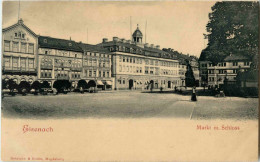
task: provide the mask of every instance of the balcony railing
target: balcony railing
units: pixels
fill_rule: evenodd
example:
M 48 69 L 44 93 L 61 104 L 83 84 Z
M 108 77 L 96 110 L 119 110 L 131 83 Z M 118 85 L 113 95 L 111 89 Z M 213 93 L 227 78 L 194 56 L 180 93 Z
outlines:
M 71 71 L 76 71 L 81 72 L 82 71 L 82 67 L 71 67 Z
M 49 70 L 53 69 L 53 66 L 51 65 L 41 65 L 41 69 L 44 69 Z

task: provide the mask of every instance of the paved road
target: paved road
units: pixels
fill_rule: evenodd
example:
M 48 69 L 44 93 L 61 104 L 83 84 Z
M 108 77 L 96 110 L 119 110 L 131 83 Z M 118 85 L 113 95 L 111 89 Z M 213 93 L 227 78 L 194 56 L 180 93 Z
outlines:
M 88 93 L 82 94 L 72 93 L 65 95 L 60 95 L 54 96 L 50 95 L 46 96 L 35 96 L 31 95 L 25 96 L 5 97 L 2 101 L 2 113 L 5 117 L 32 118 L 42 119 L 55 118 L 75 118 L 96 117 L 101 118 L 105 117 L 112 118 L 116 117 L 121 118 L 143 118 L 158 117 L 181 118 L 185 118 L 190 119 L 192 113 L 192 119 L 234 119 L 238 120 L 243 119 L 258 119 L 258 98 L 247 98 L 231 97 L 219 98 L 208 96 L 198 96 L 198 102 L 190 102 L 190 96 L 184 96 L 172 93 L 142 93 L 139 91 L 112 91 L 114 92 L 100 93 Z

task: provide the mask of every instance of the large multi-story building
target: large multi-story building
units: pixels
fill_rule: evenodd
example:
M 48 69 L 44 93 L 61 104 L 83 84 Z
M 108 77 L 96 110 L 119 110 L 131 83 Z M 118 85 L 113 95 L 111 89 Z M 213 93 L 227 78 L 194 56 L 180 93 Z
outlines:
M 2 63 L 3 79 L 13 79 L 18 85 L 21 81 L 25 81 L 32 83 L 37 80 L 37 81 L 41 82 L 47 81 L 52 88 L 56 80 L 67 80 L 72 83 L 72 87 L 76 88 L 79 80 L 86 80 L 86 82 L 93 81 L 94 85 L 103 89 L 112 89 L 114 81 L 111 75 L 111 68 L 112 64 L 110 52 L 106 49 L 99 46 L 78 43 L 72 40 L 59 39 L 46 36 L 38 36 L 24 24 L 22 20 L 19 20 L 18 23 L 7 28 L 3 29 L 3 48 Z
M 111 52 L 112 58 L 112 75 L 115 79 L 115 89 L 136 89 L 163 88 L 173 88 L 181 83 L 179 75 L 179 63 L 176 57 L 164 51 L 160 50 L 160 46 L 156 46 L 142 43 L 143 36 L 141 32 L 138 27 L 135 31 L 132 36 L 132 40 L 119 39 L 118 37 L 113 37 L 113 41 L 108 41 L 108 39 L 104 38 L 102 43 L 98 44 L 100 46 L 107 49 Z
M 58 80 L 68 80 L 72 82 L 72 86 L 77 84 L 77 81 L 81 79 L 82 73 L 82 66 L 83 52 L 82 50 L 75 41 L 54 38 L 43 36 L 39 36 L 38 41 L 39 46 L 38 51 L 38 58 L 39 62 L 38 71 L 38 80 L 41 81 L 47 81 L 50 83 L 51 87 L 55 81 Z
M 85 80 L 90 85 L 103 89 L 140 89 L 163 88 L 172 88 L 176 86 L 180 86 L 184 84 L 186 66 L 180 64 L 176 56 L 160 49 L 160 46 L 150 45 L 142 42 L 143 36 L 138 26 L 132 36 L 132 40 L 120 39 L 114 36 L 112 41 L 109 41 L 104 37 L 103 42 L 97 45 L 91 45 L 64 39 L 53 38 L 48 36 L 38 36 L 25 25 L 21 19 L 18 23 L 7 28 L 3 29 L 3 50 L 2 61 L 3 79 L 12 79 L 18 84 L 23 80 L 31 83 L 37 80 L 41 82 L 47 81 L 52 88 L 56 80 L 66 80 L 72 83 L 72 87 L 76 88 L 79 80 Z
M 25 25 L 24 26 L 23 20 L 19 20 L 17 23 L 9 27 L 3 29 L 2 34 L 2 53 L 3 51 L 2 58 L 2 79 L 13 79 L 16 83 L 20 83 L 22 81 L 26 81 L 31 83 L 37 79 L 37 52 L 38 36 Z
M 207 80 L 207 84 L 211 86 L 218 86 L 221 84 L 223 84 L 225 78 L 229 81 L 236 81 L 236 78 L 238 71 L 242 71 L 240 72 L 246 71 L 250 69 L 250 65 L 251 63 L 250 59 L 245 56 L 236 54 L 231 55 L 227 56 L 223 61 L 219 63 L 215 66 L 210 62 L 206 60 L 201 60 L 200 63 L 200 72 L 202 75 L 200 76 L 207 76 L 207 79 L 203 80 L 206 82 Z
M 106 49 L 103 48 L 99 46 L 86 44 L 82 43 L 79 43 L 79 45 L 83 50 L 83 66 L 82 77 L 80 77 L 88 82 L 88 83 L 91 82 L 99 88 L 102 88 L 103 90 L 108 89 L 113 89 L 114 87 L 113 82 L 114 84 L 114 78 L 111 77 L 112 73 L 111 69 L 112 63 L 110 52 Z
M 200 79 L 199 74 L 198 58 L 194 56 L 186 55 L 173 50 L 174 49 L 168 48 L 164 48 L 163 51 L 167 52 L 177 57 L 177 58 L 179 62 L 179 73 L 181 80 L 181 86 L 186 86 L 185 77 L 186 79 L 185 73 L 186 75 L 187 70 L 191 70 L 193 71 L 193 75 L 195 80 L 195 85 L 198 86 L 199 86 Z

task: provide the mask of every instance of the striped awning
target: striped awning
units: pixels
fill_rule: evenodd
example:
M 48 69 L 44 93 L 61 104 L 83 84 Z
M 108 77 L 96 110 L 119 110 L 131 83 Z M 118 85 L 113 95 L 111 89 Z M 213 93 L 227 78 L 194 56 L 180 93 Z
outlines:
M 106 81 L 106 85 L 112 85 L 112 82 L 110 81 Z
M 102 81 L 99 80 L 98 79 L 96 84 L 99 85 L 104 85 Z

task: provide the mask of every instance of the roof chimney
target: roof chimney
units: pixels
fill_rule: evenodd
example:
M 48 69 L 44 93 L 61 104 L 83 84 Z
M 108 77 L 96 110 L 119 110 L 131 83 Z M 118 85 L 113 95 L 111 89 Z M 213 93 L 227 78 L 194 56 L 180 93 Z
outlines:
M 118 41 L 118 37 L 113 37 L 113 41 L 116 42 Z
M 19 24 L 23 24 L 23 20 L 21 19 L 19 19 L 18 22 Z
M 151 44 L 150 47 L 153 48 L 154 48 L 154 44 Z
M 120 40 L 124 43 L 126 43 L 126 40 L 123 38 Z
M 146 43 L 145 42 L 144 47 L 149 47 L 149 45 L 150 44 Z
M 102 44 L 103 43 L 109 42 L 108 41 L 108 39 L 107 38 L 103 38 Z
M 131 42 L 131 40 L 125 40 L 127 41 L 125 42 L 130 44 Z
M 160 45 L 156 45 L 156 49 L 160 49 Z

